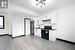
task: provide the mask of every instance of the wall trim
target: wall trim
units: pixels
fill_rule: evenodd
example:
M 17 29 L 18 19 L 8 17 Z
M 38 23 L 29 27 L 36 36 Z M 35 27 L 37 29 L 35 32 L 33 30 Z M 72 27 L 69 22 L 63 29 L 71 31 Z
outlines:
M 3 34 L 1 35 L 0 36 L 6 36 L 10 34 Z
M 73 42 L 66 40 L 58 38 L 55 38 L 58 40 L 69 43 L 74 44 L 75 44 L 75 42 Z
M 12 39 L 15 38 L 21 37 L 26 35 L 22 35 L 20 36 L 12 37 L 11 35 Z

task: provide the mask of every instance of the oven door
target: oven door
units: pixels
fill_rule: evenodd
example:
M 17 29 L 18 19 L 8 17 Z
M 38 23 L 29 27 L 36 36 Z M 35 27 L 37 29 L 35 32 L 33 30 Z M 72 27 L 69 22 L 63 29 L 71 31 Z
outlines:
M 41 37 L 47 40 L 49 40 L 49 30 L 43 29 L 41 31 Z

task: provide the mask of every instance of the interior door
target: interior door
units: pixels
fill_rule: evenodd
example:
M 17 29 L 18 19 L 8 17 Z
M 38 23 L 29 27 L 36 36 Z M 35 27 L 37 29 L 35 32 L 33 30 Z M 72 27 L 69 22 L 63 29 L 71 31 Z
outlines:
M 31 35 L 34 35 L 34 21 L 31 21 L 30 24 L 30 31 Z
M 30 35 L 30 20 L 29 19 L 25 19 L 25 26 L 24 30 L 25 28 L 24 32 L 25 30 L 25 35 Z

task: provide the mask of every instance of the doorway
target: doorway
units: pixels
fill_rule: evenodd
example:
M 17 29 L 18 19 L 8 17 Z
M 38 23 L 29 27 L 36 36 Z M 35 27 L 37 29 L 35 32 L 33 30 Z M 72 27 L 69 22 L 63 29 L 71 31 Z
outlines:
M 30 23 L 31 19 L 27 18 L 25 18 L 24 21 L 24 31 L 25 35 L 30 35 Z
M 25 35 L 34 35 L 34 21 L 30 21 L 32 20 L 28 18 L 25 18 L 24 21 L 24 31 Z

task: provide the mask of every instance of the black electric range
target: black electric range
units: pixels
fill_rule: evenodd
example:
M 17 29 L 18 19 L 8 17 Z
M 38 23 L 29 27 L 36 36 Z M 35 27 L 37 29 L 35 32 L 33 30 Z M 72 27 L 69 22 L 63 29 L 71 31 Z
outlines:
M 41 32 L 41 38 L 43 38 L 47 40 L 49 40 L 49 30 L 47 29 L 42 29 Z
M 43 38 L 47 40 L 49 40 L 49 30 L 52 30 L 52 26 L 44 26 L 44 29 L 41 29 L 41 38 Z

